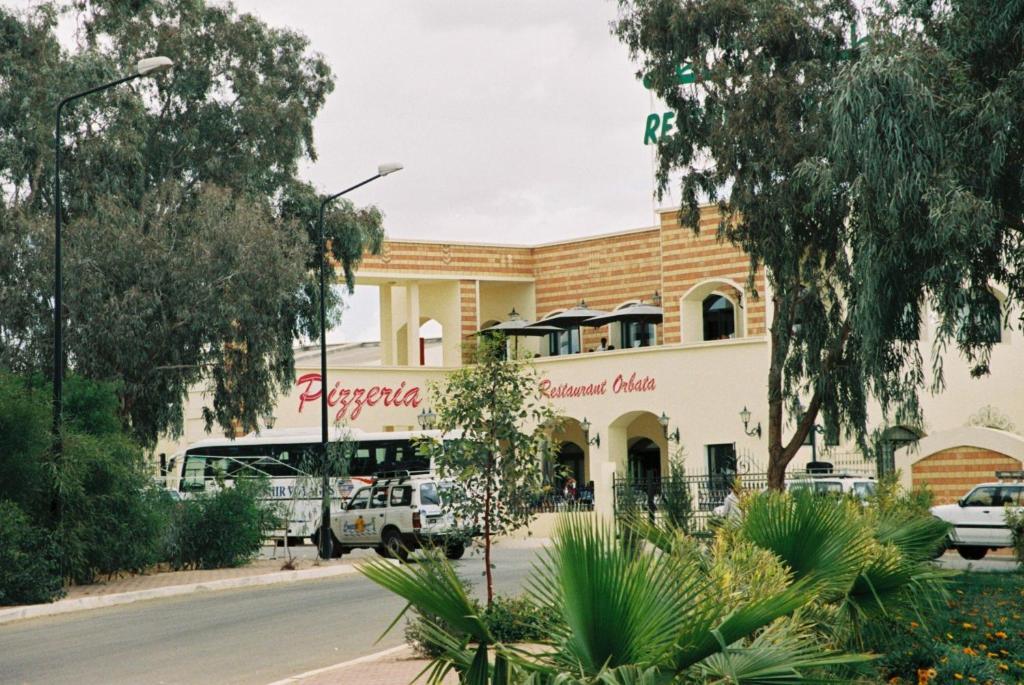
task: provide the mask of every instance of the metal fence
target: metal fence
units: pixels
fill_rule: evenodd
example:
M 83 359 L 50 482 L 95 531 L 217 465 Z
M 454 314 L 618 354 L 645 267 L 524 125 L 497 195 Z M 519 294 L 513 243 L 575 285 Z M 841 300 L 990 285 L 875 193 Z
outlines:
M 653 520 L 668 516 L 684 522 L 691 533 L 706 532 L 715 508 L 721 506 L 732 489 L 734 480 L 744 490 L 760 490 L 767 487 L 767 473 L 760 472 L 735 474 L 689 474 L 639 480 L 613 476 L 613 492 L 615 513 L 617 517 L 630 515 L 645 514 Z
M 708 525 L 714 516 L 714 509 L 722 505 L 735 483 L 742 492 L 767 489 L 768 479 L 766 471 L 757 470 L 733 474 L 703 473 L 642 479 L 613 476 L 614 509 L 616 517 L 641 514 L 646 515 L 653 521 L 669 516 L 683 522 L 690 532 L 699 534 L 708 532 Z M 847 455 L 831 455 L 836 460 L 827 462 L 831 468 L 820 467 L 816 470 L 791 469 L 786 476 L 791 479 L 799 478 L 809 473 L 828 474 L 853 474 L 861 476 L 875 476 L 876 466 L 873 461 L 867 461 L 852 453 Z

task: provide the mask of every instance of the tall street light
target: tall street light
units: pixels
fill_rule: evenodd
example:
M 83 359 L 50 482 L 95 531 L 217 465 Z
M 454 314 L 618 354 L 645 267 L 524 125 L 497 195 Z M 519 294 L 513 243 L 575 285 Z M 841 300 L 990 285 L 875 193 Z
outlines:
M 54 144 L 55 154 L 54 189 L 55 237 L 54 326 L 53 387 L 53 423 L 52 428 L 55 452 L 58 458 L 62 450 L 61 428 L 62 424 L 62 390 L 64 371 L 62 294 L 62 257 L 61 253 L 62 201 L 60 180 L 61 158 L 61 115 L 65 106 L 71 102 L 91 94 L 103 91 L 135 79 L 167 71 L 173 67 L 173 60 L 163 56 L 156 56 L 139 60 L 133 73 L 121 79 L 66 97 L 57 106 Z
M 319 232 L 320 271 L 319 275 L 321 376 L 321 438 L 322 480 L 321 485 L 322 507 L 322 516 L 319 531 L 320 555 L 321 559 L 330 559 L 332 554 L 332 538 L 330 524 L 330 496 L 328 448 L 329 440 L 327 364 L 325 284 L 326 276 L 326 249 L 324 231 L 324 215 L 326 206 L 334 200 L 377 179 L 403 169 L 401 163 L 379 164 L 377 174 L 338 193 L 325 197 L 320 205 L 318 222 Z

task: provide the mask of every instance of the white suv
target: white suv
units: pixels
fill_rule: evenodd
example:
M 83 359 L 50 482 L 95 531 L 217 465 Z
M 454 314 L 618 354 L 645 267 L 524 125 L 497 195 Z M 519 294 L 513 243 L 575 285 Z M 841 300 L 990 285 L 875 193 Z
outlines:
M 1024 472 L 997 472 L 1000 481 L 977 485 L 956 503 L 931 507 L 931 513 L 938 518 L 951 524 L 953 528 L 949 534 L 948 545 L 956 549 L 964 559 L 978 560 L 984 557 L 988 550 L 1012 546 L 1012 536 L 1005 518 L 1006 508 L 1024 508 Z
M 790 492 L 809 491 L 815 494 L 852 495 L 865 502 L 875 493 L 877 485 L 874 478 L 866 476 L 860 476 L 842 473 L 798 476 L 786 481 L 786 490 Z
M 415 474 L 378 479 L 370 485 L 356 489 L 341 511 L 331 515 L 334 555 L 338 557 L 356 548 L 374 548 L 380 555 L 405 560 L 409 552 L 428 544 L 443 548 L 447 557 L 454 560 L 462 557 L 465 550 L 465 539 L 455 527 L 452 515 L 442 512 L 442 496 L 446 488 L 444 483 L 429 475 Z

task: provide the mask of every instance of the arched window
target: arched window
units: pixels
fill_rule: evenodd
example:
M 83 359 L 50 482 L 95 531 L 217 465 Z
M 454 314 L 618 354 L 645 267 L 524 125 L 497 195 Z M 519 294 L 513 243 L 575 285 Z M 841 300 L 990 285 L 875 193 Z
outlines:
M 713 293 L 704 299 L 702 304 L 703 326 L 703 337 L 704 341 L 726 339 L 735 337 L 735 312 L 732 302 L 727 298 L 717 293 Z

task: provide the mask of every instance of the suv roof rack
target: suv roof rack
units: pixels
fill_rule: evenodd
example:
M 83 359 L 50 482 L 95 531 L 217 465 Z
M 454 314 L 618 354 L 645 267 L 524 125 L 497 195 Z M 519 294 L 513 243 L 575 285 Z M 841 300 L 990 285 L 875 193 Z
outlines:
M 805 472 L 800 472 L 792 474 L 793 479 L 818 478 L 861 478 L 874 479 L 875 477 L 866 468 L 863 472 L 859 472 L 849 469 L 827 471 L 817 470 L 809 470 Z
M 425 470 L 403 470 L 381 471 L 374 474 L 374 475 L 376 481 L 399 480 L 399 482 L 410 479 L 413 475 L 422 475 L 432 473 L 429 469 Z
M 1024 471 L 996 471 L 995 474 L 996 478 L 1001 481 L 1024 481 Z

